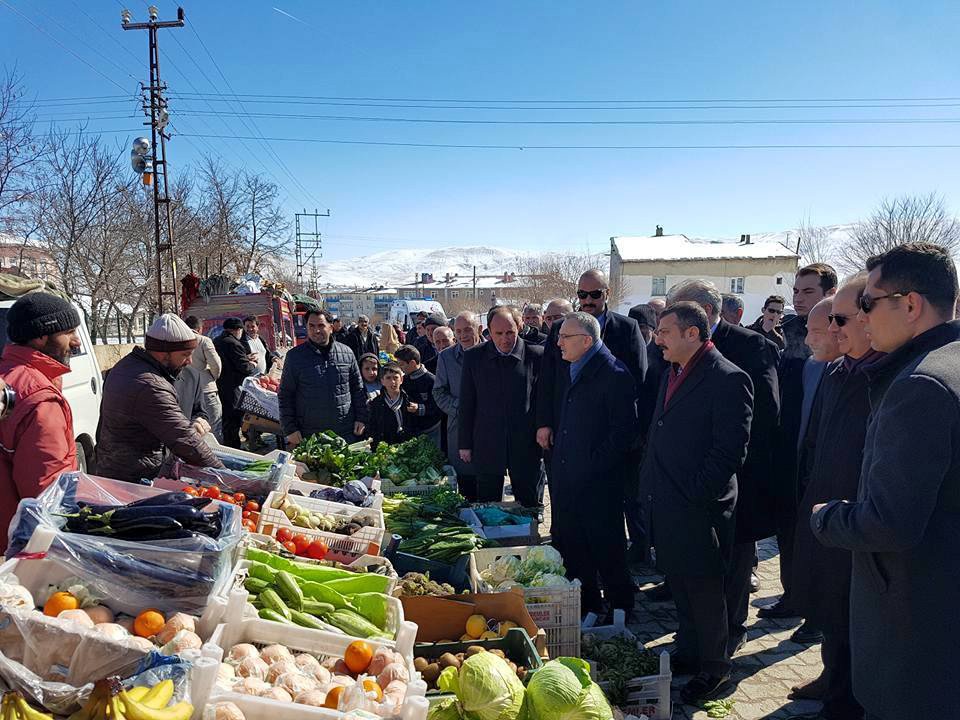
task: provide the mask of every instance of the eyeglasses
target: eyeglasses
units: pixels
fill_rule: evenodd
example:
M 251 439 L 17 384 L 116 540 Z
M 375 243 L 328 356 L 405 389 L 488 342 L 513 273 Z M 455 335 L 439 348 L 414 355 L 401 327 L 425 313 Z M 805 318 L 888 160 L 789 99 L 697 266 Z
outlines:
M 775 309 L 771 307 L 766 307 L 768 308 L 764 308 L 764 312 L 768 312 L 777 315 L 782 315 L 784 311 L 782 310 Z
M 549 321 L 551 322 L 564 317 L 564 314 L 558 314 L 554 315 L 545 315 L 544 318 L 545 321 Z
M 598 290 L 588 291 L 578 290 L 577 295 L 578 299 L 583 300 L 589 297 L 593 299 L 597 299 L 601 298 L 605 290 Z
M 859 308 L 863 313 L 868 314 L 875 308 L 877 301 L 884 299 L 891 299 L 904 297 L 909 293 L 897 292 L 876 297 L 872 297 L 867 294 L 863 294 L 859 300 Z
M 828 322 L 835 323 L 838 327 L 842 328 L 850 321 L 850 317 L 845 315 L 841 315 L 830 314 L 828 317 Z
M 586 337 L 589 335 L 582 333 L 566 334 L 560 333 L 558 335 L 559 339 L 565 340 L 573 337 L 582 336 Z

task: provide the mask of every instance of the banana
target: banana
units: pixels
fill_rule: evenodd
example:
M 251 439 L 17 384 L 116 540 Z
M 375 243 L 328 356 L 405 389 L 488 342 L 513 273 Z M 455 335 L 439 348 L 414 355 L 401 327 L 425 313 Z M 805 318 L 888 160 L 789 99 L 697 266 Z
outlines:
M 141 702 L 143 701 L 145 696 L 151 692 L 152 688 L 145 686 L 136 686 L 127 691 L 127 694 L 136 701 Z
M 53 720 L 52 715 L 41 712 L 31 707 L 22 696 L 18 694 L 14 700 L 15 706 L 19 711 L 22 717 L 26 720 Z
M 101 717 L 111 720 L 123 720 L 125 716 L 121 704 L 121 700 L 120 696 L 112 696 L 106 704 L 104 713 Z M 122 696 L 125 693 L 121 693 Z
M 145 696 L 141 698 L 137 698 L 128 692 L 128 695 L 138 702 L 150 708 L 157 709 L 165 709 L 173 696 L 174 690 L 174 684 L 172 680 L 166 679 L 148 690 Z
M 12 704 L 8 693 L 4 693 L 0 707 L 0 717 L 4 720 L 13 720 Z
M 167 708 L 161 709 L 152 708 L 131 699 L 125 691 L 119 695 L 126 708 L 125 716 L 127 720 L 189 720 L 193 712 L 193 707 L 190 703 L 183 701 Z

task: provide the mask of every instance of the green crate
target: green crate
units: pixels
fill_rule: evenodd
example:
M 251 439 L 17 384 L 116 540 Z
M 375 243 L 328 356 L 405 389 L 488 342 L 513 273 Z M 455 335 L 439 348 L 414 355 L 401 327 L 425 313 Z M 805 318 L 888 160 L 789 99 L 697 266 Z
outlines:
M 414 648 L 414 657 L 423 657 L 429 660 L 433 660 L 448 652 L 454 654 L 465 652 L 468 647 L 476 645 L 490 650 L 499 649 L 514 663 L 528 667 L 527 679 L 533 671 L 542 667 L 542 661 L 532 641 L 523 628 L 511 628 L 503 638 L 484 640 L 474 640 L 467 642 L 437 643 L 417 643 Z M 454 695 L 436 690 L 428 690 L 427 697 L 431 705 Z

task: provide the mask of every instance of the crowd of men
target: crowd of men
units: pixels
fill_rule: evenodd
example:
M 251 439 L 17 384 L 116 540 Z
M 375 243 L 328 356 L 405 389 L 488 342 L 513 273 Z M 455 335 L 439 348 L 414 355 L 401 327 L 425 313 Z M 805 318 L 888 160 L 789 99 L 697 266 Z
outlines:
M 919 243 L 899 246 L 870 259 L 863 271 L 843 280 L 826 264 L 807 265 L 796 273 L 791 309 L 783 296 L 769 296 L 757 321 L 743 328 L 743 303 L 703 280 L 687 280 L 623 315 L 609 308 L 609 285 L 601 270 L 589 270 L 577 282 L 577 310 L 564 298 L 540 305 L 493 307 L 482 324 L 474 313 L 419 317 L 412 343 L 386 324 L 378 338 L 365 317 L 349 332 L 326 310 L 306 314 L 307 341 L 286 353 L 278 395 L 283 436 L 291 448 L 319 430 L 391 443 L 428 436 L 457 468 L 461 491 L 470 501 L 500 501 L 507 476 L 515 498 L 528 509 L 542 509 L 545 483 L 550 489 L 552 541 L 562 554 L 570 577 L 581 580 L 583 612 L 634 611 L 636 588 L 627 567 L 647 563 L 666 576 L 650 597 L 676 604 L 678 627 L 672 661 L 674 673 L 691 675 L 680 696 L 694 705 L 727 691 L 734 657 L 746 642 L 749 595 L 756 587 L 757 541 L 776 535 L 784 595 L 758 613 L 765 618 L 804 618 L 793 641 L 822 644 L 823 673 L 816 681 L 794 688 L 791 696 L 823 700 L 818 717 L 834 720 L 900 717 L 952 717 L 951 656 L 958 634 L 951 620 L 960 596 L 960 331 L 956 267 L 943 247 Z M 132 482 L 158 475 L 166 452 L 196 466 L 221 466 L 202 435 L 212 432 L 227 445 L 240 445 L 238 394 L 244 378 L 268 370 L 274 358 L 258 334 L 256 318 L 228 320 L 213 343 L 201 334 L 198 319 L 161 315 L 148 329 L 145 343 L 118 362 L 104 382 L 96 472 Z M 8 521 L 20 498 L 33 496 L 76 462 L 70 408 L 59 388 L 78 340 L 79 317 L 68 300 L 33 292 L 17 301 L 7 315 L 9 341 L 0 360 L 0 376 L 17 394 L 17 403 L 0 422 L 0 523 Z M 391 360 L 380 362 L 383 342 L 390 342 Z

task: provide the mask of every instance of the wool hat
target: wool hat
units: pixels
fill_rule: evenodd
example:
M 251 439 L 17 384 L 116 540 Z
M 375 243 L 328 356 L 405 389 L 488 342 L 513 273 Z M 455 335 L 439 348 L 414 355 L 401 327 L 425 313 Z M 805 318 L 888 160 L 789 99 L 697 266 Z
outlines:
M 178 315 L 166 313 L 156 318 L 146 333 L 145 344 L 145 350 L 161 352 L 172 352 L 186 350 L 191 350 L 199 345 L 196 335 Z
M 6 315 L 7 333 L 12 342 L 21 344 L 40 337 L 74 329 L 80 325 L 80 315 L 69 301 L 53 294 L 41 292 L 31 292 L 20 297 L 9 310 Z
M 637 321 L 640 327 L 648 327 L 652 329 L 656 329 L 657 322 L 654 308 L 647 304 L 639 304 L 630 308 L 629 312 L 629 316 Z
M 235 317 L 225 319 L 222 325 L 224 330 L 233 331 L 243 329 L 243 323 L 240 319 Z

